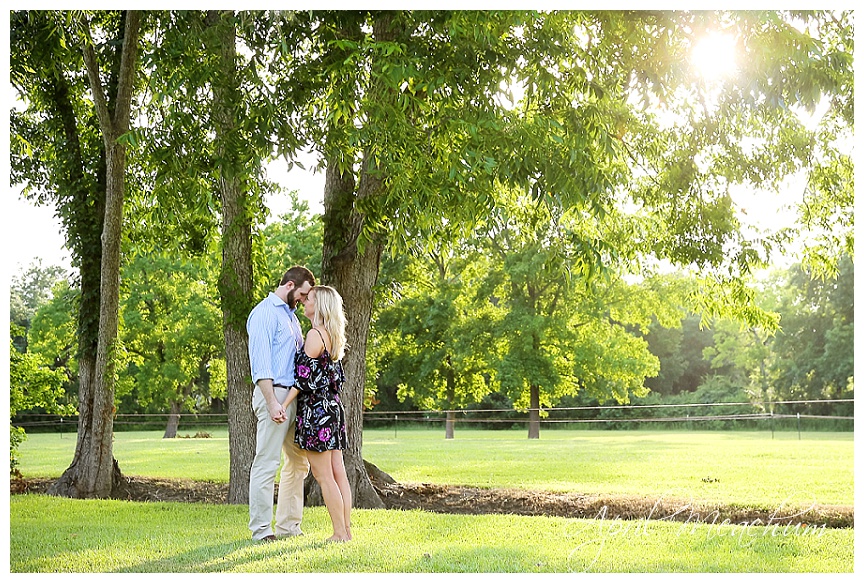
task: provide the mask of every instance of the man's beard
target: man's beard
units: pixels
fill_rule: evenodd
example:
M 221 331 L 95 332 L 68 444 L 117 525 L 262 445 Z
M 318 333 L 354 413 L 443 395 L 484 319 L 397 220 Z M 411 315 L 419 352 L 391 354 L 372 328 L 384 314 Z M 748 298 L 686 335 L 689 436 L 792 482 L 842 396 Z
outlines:
M 297 301 L 296 295 L 297 289 L 293 289 L 287 293 L 287 303 L 292 310 L 296 309 Z

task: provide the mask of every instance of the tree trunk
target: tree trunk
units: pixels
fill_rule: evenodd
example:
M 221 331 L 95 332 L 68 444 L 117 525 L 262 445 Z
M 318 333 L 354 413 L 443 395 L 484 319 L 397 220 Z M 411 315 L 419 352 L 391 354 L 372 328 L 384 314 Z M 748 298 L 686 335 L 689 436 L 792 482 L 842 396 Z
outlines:
M 228 414 L 230 465 L 228 503 L 237 504 L 248 504 L 250 470 L 255 451 L 256 422 L 251 405 L 252 386 L 248 381 L 248 337 L 243 328 L 242 332 L 226 323 L 224 329 L 226 348 L 226 360 L 228 392 L 227 398 Z
M 367 242 L 361 251 L 356 244 L 363 226 L 363 218 L 348 201 L 354 201 L 354 181 L 349 172 L 342 174 L 332 159 L 326 173 L 324 202 L 325 212 L 325 226 L 322 268 L 322 281 L 336 288 L 343 297 L 346 314 L 346 334 L 349 347 L 343 362 L 346 379 L 342 399 L 345 409 L 349 445 L 343 453 L 355 507 L 364 508 L 383 508 L 384 504 L 373 487 L 362 457 L 362 438 L 366 364 L 365 359 L 367 338 L 371 316 L 373 296 L 372 289 L 377 280 L 383 244 L 379 239 Z M 364 169 L 356 196 L 357 200 L 376 194 L 382 185 Z M 306 499 L 309 504 L 321 504 L 320 491 L 313 484 Z
M 78 408 L 79 418 L 76 447 L 71 464 L 58 480 L 49 488 L 48 494 L 73 498 L 85 497 L 78 490 L 79 460 L 88 458 L 92 447 L 92 422 L 94 406 L 96 356 L 99 334 L 101 263 L 102 254 L 101 237 L 104 221 L 107 164 L 103 147 L 96 182 L 100 188 L 91 193 L 84 191 L 75 193 L 73 205 L 76 210 L 74 224 L 69 225 L 70 238 L 77 243 L 73 250 L 79 259 L 80 299 L 77 327 L 78 341 Z M 86 182 L 82 179 L 77 183 L 82 185 Z
M 456 414 L 454 410 L 455 394 L 455 374 L 452 368 L 450 358 L 448 355 L 447 360 L 446 382 L 447 380 L 447 395 L 448 411 L 446 412 L 445 431 L 445 439 L 454 439 L 455 425 L 455 420 Z
M 239 97 L 236 75 L 236 32 L 232 11 L 208 11 L 207 24 L 216 28 L 217 45 L 211 48 L 219 58 L 219 72 L 214 80 L 213 120 L 218 160 L 222 161 L 219 169 L 219 185 L 222 204 L 222 266 L 219 285 L 223 315 L 223 327 L 226 349 L 227 390 L 230 460 L 228 503 L 248 504 L 249 475 L 255 451 L 256 421 L 251 407 L 252 387 L 249 381 L 248 340 L 245 324 L 251 305 L 253 281 L 252 262 L 251 212 L 247 209 L 248 197 L 243 188 L 242 170 L 237 150 L 235 103 Z
M 445 432 L 445 439 L 454 439 L 455 421 L 455 412 L 451 410 L 446 411 Z
M 362 438 L 366 364 L 365 360 L 367 340 L 373 304 L 373 287 L 377 281 L 384 241 L 384 235 L 364 233 L 366 217 L 358 211 L 364 200 L 380 196 L 383 190 L 383 180 L 375 163 L 374 143 L 367 145 L 361 165 L 359 184 L 355 183 L 353 174 L 355 162 L 346 152 L 335 151 L 328 143 L 324 203 L 324 239 L 322 257 L 322 281 L 336 288 L 343 297 L 346 314 L 346 332 L 349 349 L 343 363 L 346 379 L 342 399 L 346 414 L 349 447 L 343 453 L 355 506 L 363 508 L 383 508 L 384 504 L 372 485 L 362 454 Z M 378 12 L 372 30 L 376 41 L 386 41 L 395 39 L 392 12 Z M 392 100 L 392 96 L 376 84 L 372 84 L 369 99 Z M 307 497 L 307 504 L 321 504 L 320 490 L 313 486 Z M 350 37 L 359 31 L 349 29 L 345 36 Z M 372 62 L 372 68 L 381 67 L 380 63 Z
M 104 144 L 107 164 L 100 278 L 100 296 L 97 346 L 92 368 L 88 361 L 82 369 L 83 375 L 78 440 L 72 464 L 51 488 L 51 493 L 78 498 L 107 498 L 121 481 L 119 466 L 113 456 L 113 435 L 115 356 L 119 318 L 119 289 L 121 240 L 126 161 L 124 144 L 118 139 L 128 131 L 131 114 L 131 102 L 136 68 L 140 14 L 129 10 L 121 21 L 122 36 L 116 80 L 116 92 L 110 104 L 101 81 L 95 52 L 92 45 L 86 43 L 83 50 L 94 103 Z
M 539 387 L 536 385 L 531 385 L 530 390 L 529 422 L 528 433 L 528 439 L 539 439 L 540 435 L 540 415 L 539 392 Z
M 101 498 L 110 496 L 112 488 L 113 456 L 113 432 L 116 352 L 118 339 L 119 309 L 120 249 L 121 245 L 125 168 L 125 147 L 116 143 L 107 150 L 108 164 L 105 221 L 103 233 L 103 250 L 100 289 L 101 293 L 99 331 L 99 341 L 96 356 L 92 425 L 92 448 L 83 468 L 81 477 L 90 496 Z
M 76 447 L 72 462 L 57 481 L 50 486 L 47 491 L 48 495 L 62 496 L 72 498 L 84 498 L 83 491 L 79 493 L 78 483 L 83 465 L 81 461 L 89 458 L 89 452 L 92 448 L 92 435 L 93 395 L 95 389 L 93 381 L 95 365 L 95 345 L 81 348 L 92 348 L 92 352 L 83 352 L 79 360 L 79 402 L 78 407 L 79 417 Z M 84 343 L 82 338 L 79 342 L 79 346 Z
M 100 152 L 100 157 L 95 174 L 96 187 L 91 191 L 87 186 L 74 109 L 70 100 L 69 89 L 62 76 L 53 79 L 56 89 L 51 92 L 54 107 L 62 122 L 65 137 L 64 146 L 66 155 L 61 158 L 70 162 L 66 171 L 74 187 L 65 194 L 71 199 L 67 204 L 73 211 L 72 216 L 64 219 L 70 247 L 78 262 L 80 281 L 80 299 L 77 325 L 78 347 L 77 351 L 78 367 L 78 400 L 79 426 L 75 451 L 70 466 L 48 490 L 51 495 L 78 498 L 77 481 L 79 460 L 90 451 L 96 354 L 98 343 L 101 259 L 102 255 L 101 236 L 104 223 L 104 216 L 107 169 L 104 146 Z
M 176 438 L 177 432 L 179 426 L 181 405 L 180 401 L 172 401 L 170 405 L 170 410 L 166 427 L 166 429 L 163 435 L 163 439 L 172 439 Z

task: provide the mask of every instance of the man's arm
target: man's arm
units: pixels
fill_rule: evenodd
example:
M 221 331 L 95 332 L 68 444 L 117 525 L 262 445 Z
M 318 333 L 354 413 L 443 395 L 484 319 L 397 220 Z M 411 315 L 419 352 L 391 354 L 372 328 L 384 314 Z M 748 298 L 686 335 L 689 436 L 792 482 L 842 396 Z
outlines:
M 276 398 L 272 379 L 260 379 L 256 383 L 265 399 L 271 419 L 277 423 L 281 423 L 287 420 L 284 407 Z
M 275 323 L 266 311 L 253 310 L 247 321 L 247 331 L 249 339 L 249 352 L 250 364 L 253 381 L 259 388 L 264 396 L 271 419 L 278 424 L 287 419 L 284 408 L 276 399 L 273 386 L 272 353 L 271 341 L 272 337 L 272 328 Z

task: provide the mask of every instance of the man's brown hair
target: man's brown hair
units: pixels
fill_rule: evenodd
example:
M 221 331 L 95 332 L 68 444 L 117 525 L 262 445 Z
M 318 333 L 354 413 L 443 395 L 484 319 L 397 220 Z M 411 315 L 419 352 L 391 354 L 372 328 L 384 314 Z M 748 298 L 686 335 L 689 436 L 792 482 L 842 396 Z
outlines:
M 310 270 L 302 266 L 293 266 L 285 272 L 281 279 L 280 286 L 284 285 L 290 281 L 294 283 L 295 288 L 302 287 L 303 283 L 308 281 L 312 287 L 316 284 L 314 276 Z

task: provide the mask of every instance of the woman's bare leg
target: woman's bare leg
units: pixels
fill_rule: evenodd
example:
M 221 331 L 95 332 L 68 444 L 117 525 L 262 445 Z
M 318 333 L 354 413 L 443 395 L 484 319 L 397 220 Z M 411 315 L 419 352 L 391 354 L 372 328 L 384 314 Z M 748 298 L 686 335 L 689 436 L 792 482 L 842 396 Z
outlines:
M 342 494 L 333 474 L 332 461 L 332 451 L 319 452 L 307 451 L 307 456 L 314 476 L 320 487 L 324 501 L 332 522 L 334 534 L 327 540 L 340 541 L 351 540 L 344 519 L 344 505 Z
M 334 478 L 338 486 L 342 496 L 344 521 L 349 539 L 352 537 L 351 530 L 351 518 L 352 496 L 351 489 L 344 463 L 343 455 L 341 450 L 333 450 L 331 458 L 331 462 Z

